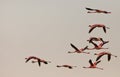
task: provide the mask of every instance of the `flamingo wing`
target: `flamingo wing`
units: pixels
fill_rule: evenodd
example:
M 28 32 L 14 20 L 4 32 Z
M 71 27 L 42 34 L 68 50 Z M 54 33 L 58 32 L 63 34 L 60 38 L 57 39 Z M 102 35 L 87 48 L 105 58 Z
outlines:
M 90 44 L 93 40 L 97 40 L 97 38 L 96 37 L 91 37 L 93 38 L 90 38 L 89 42 Z
M 111 54 L 108 54 L 108 60 L 109 62 L 111 58 Z
M 96 62 L 97 61 L 104 55 L 100 55 L 96 58 Z
M 93 10 L 95 9 L 87 8 L 86 6 L 86 10 Z
M 85 46 L 83 50 L 85 50 L 89 47 L 87 45 L 86 48 Z
M 91 39 L 90 38 L 89 43 L 91 43 L 93 39 Z
M 72 66 L 67 67 L 70 69 L 72 69 Z
M 103 27 L 103 30 L 106 34 L 106 27 Z
M 89 62 L 91 66 L 95 65 L 93 64 L 91 59 L 90 58 Z
M 91 32 L 95 27 L 92 27 L 89 31 L 90 34 Z
M 101 60 L 94 63 L 96 64 L 96 65 L 101 62 Z
M 96 47 L 98 47 L 98 45 L 93 42 L 90 42 Z
M 39 61 L 38 60 L 38 65 L 41 66 L 41 62 Z
M 77 51 L 79 51 L 79 50 L 76 46 L 71 43 L 72 44 L 70 44 L 72 48 L 73 48 Z
M 102 46 L 107 43 L 109 43 L 109 41 L 104 41 Z
M 101 38 L 99 39 L 103 42 L 105 41 Z
M 109 13 L 107 11 L 103 11 L 103 13 Z
M 31 59 L 33 58 L 28 58 L 26 61 L 26 63 Z
M 48 62 L 46 61 L 42 62 L 45 64 L 48 64 Z

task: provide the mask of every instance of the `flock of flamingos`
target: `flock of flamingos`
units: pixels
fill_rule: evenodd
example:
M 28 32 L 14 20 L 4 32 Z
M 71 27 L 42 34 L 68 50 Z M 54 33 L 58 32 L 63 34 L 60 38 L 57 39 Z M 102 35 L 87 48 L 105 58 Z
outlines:
M 68 53 L 75 53 L 82 54 L 82 53 L 86 54 L 90 54 L 90 52 L 86 52 L 86 50 L 98 50 L 103 49 L 107 49 L 109 48 L 104 48 L 103 46 L 108 43 L 110 42 L 108 41 L 103 40 L 103 38 L 99 37 L 90 37 L 87 41 L 92 44 L 93 44 L 94 47 L 92 48 L 88 48 L 90 47 L 86 46 L 83 48 L 78 48 L 74 45 L 71 43 L 70 42 L 70 46 L 75 50 L 73 51 L 68 51 Z M 91 59 L 89 59 L 89 62 L 90 66 L 86 67 L 85 66 L 82 68 L 94 68 L 98 69 L 103 70 L 103 68 L 97 67 L 97 63 L 98 65 L 101 61 L 100 58 L 101 60 L 102 56 L 107 55 L 107 60 L 110 61 L 112 56 L 114 57 L 118 57 L 117 56 L 112 54 L 112 53 L 105 51 L 101 51 L 103 52 L 96 53 L 93 55 L 97 55 L 96 61 L 94 62 L 93 63 Z M 35 63 L 37 62 L 40 67 L 42 62 L 43 63 L 46 64 L 51 63 L 51 61 L 47 61 L 43 59 L 41 59 L 35 56 L 29 56 L 28 58 L 24 58 L 26 59 L 25 63 L 26 63 L 31 60 L 33 60 L 30 62 Z M 88 32 L 89 33 L 90 33 L 96 28 L 102 28 L 104 32 L 105 33 L 106 33 L 106 29 L 110 29 L 111 28 L 107 27 L 103 24 L 92 24 L 94 25 L 89 25 L 90 29 Z M 86 13 L 97 13 L 110 14 L 111 12 L 106 11 L 97 9 L 87 8 L 88 7 L 84 8 L 89 11 Z M 73 68 L 78 66 L 66 65 L 68 64 L 64 64 L 62 65 L 57 65 L 55 66 L 59 68 L 61 67 L 70 68 L 68 69 L 73 69 Z

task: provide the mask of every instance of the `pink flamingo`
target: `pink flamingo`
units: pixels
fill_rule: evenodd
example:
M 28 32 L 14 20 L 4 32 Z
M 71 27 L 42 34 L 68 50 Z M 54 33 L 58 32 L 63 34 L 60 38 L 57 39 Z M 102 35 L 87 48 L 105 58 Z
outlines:
M 103 55 L 107 55 L 108 57 L 108 61 L 110 61 L 111 57 L 112 56 L 117 57 L 117 56 L 110 53 L 111 52 L 106 52 L 104 51 L 97 54 L 96 52 L 94 55 L 98 55 L 96 59 L 97 62 Z
M 77 67 L 77 66 L 65 65 L 58 65 L 55 67 L 65 67 L 71 69 L 73 69 L 73 67 Z
M 92 24 L 94 25 L 89 25 L 90 28 L 89 33 L 91 33 L 91 31 L 97 27 L 99 28 L 103 28 L 103 30 L 106 34 L 106 28 L 109 29 L 111 28 L 104 26 L 106 25 L 100 24 Z
M 39 67 L 41 64 L 41 62 L 45 64 L 48 64 L 48 62 L 51 63 L 50 61 L 47 61 L 34 56 L 29 56 L 31 57 L 25 58 L 26 60 L 26 64 L 29 60 L 33 59 L 38 61 L 32 61 L 32 63 L 38 62 Z
M 72 45 L 70 46 L 76 50 L 72 52 L 70 51 L 67 53 L 82 53 L 91 54 L 88 52 L 83 52 L 89 47 L 87 46 L 84 48 L 79 49 L 74 45 L 72 43 L 69 45 Z
M 82 67 L 85 68 L 96 68 L 102 70 L 104 69 L 102 68 L 97 67 L 97 64 L 101 62 L 102 61 L 97 61 L 93 63 L 91 59 L 89 60 L 90 66 L 88 67 Z
M 105 44 L 109 42 L 110 41 L 105 41 L 103 42 L 98 45 L 93 42 L 91 42 L 94 46 L 94 48 L 86 48 L 89 50 L 98 49 L 96 50 L 103 49 L 109 49 L 107 48 L 106 48 L 101 47 Z
M 89 8 L 86 7 L 86 10 L 89 10 L 88 13 L 99 13 L 110 14 L 111 12 L 106 11 L 97 9 L 93 9 Z

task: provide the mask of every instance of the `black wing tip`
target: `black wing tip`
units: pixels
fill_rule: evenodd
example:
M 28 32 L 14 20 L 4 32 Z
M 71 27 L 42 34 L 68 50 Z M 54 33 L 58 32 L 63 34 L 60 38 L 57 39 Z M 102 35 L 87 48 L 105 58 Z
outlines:
M 73 48 L 74 45 L 71 43 L 70 44 Z
M 97 61 L 100 59 L 96 58 L 96 62 Z
M 87 32 L 90 33 L 91 33 L 91 31 Z
M 44 62 L 44 64 L 48 64 L 48 62 Z
M 90 62 L 93 60 L 89 59 L 89 63 Z
M 93 9 L 86 7 L 84 8 L 87 10 L 93 10 Z
M 93 29 L 90 29 L 88 33 L 91 33 Z

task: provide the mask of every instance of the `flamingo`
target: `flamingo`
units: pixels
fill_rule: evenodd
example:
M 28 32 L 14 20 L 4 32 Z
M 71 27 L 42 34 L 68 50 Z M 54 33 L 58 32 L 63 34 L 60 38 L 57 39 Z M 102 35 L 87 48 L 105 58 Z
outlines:
M 99 13 L 110 14 L 111 12 L 106 11 L 97 9 L 93 9 L 89 8 L 86 7 L 86 10 L 90 10 L 86 13 Z
M 74 45 L 72 43 L 69 45 L 72 45 L 70 46 L 76 50 L 72 52 L 70 51 L 67 53 L 82 53 L 91 54 L 88 52 L 84 52 L 84 50 L 85 50 L 89 47 L 87 46 L 83 48 L 79 49 Z
M 33 59 L 38 61 L 32 61 L 32 63 L 38 62 L 39 67 L 41 64 L 41 62 L 45 64 L 51 63 L 51 61 L 47 61 L 34 56 L 29 56 L 31 57 L 25 58 L 26 60 L 26 64 L 29 60 Z
M 107 48 L 106 48 L 101 47 L 105 44 L 109 42 L 110 41 L 105 41 L 103 42 L 98 45 L 93 42 L 91 42 L 94 46 L 94 48 L 86 48 L 89 50 L 98 49 L 96 50 L 103 49 L 109 49 Z
M 103 55 L 107 55 L 108 57 L 108 61 L 110 61 L 111 57 L 112 56 L 117 57 L 117 56 L 110 53 L 111 52 L 106 52 L 104 51 L 97 54 L 96 52 L 94 55 L 98 55 L 96 59 L 97 62 Z
M 82 67 L 85 68 L 96 68 L 102 70 L 104 69 L 102 68 L 97 67 L 97 64 L 101 62 L 102 61 L 97 61 L 93 63 L 91 59 L 89 60 L 90 66 L 88 67 Z
M 103 39 L 104 38 L 98 37 L 99 38 L 95 37 L 91 37 L 86 41 L 89 41 L 90 44 L 92 41 L 100 41 L 104 42 Z
M 103 30 L 106 34 L 106 28 L 109 29 L 111 28 L 107 27 L 103 24 L 92 24 L 94 25 L 89 25 L 90 28 L 89 33 L 91 33 L 91 31 L 97 27 L 99 28 L 103 28 Z
M 55 67 L 65 67 L 71 69 L 73 69 L 73 67 L 77 67 L 77 66 L 65 65 L 58 65 Z

